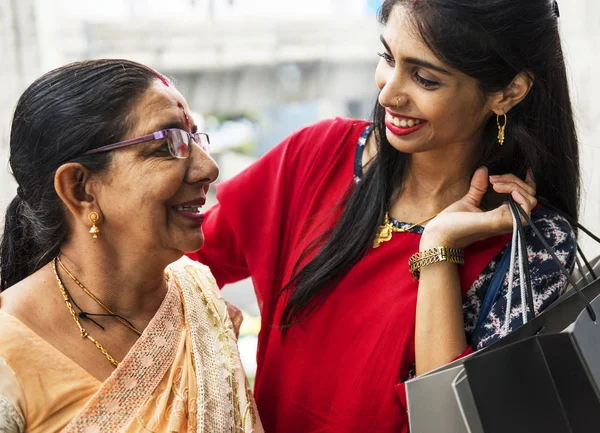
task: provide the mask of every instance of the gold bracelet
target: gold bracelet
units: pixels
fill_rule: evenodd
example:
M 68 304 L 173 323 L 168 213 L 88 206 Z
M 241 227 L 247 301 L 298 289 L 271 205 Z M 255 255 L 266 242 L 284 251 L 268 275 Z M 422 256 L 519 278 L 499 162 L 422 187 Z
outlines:
M 420 276 L 420 270 L 421 268 L 438 262 L 447 261 L 455 264 L 464 265 L 464 250 L 459 248 L 452 248 L 444 246 L 440 246 L 418 252 L 412 255 L 409 260 L 409 269 L 414 280 L 419 280 Z

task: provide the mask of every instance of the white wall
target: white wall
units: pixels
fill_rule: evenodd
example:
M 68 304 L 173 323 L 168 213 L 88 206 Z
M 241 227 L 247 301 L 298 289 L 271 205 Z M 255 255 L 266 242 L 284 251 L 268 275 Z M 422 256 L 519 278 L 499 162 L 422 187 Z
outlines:
M 600 67 L 600 3 L 595 0 L 559 0 L 561 15 L 561 28 L 567 60 L 567 65 L 571 78 L 571 90 L 576 114 L 581 150 L 582 181 L 581 222 L 596 233 L 600 235 L 600 82 L 598 71 Z M 584 241 L 585 250 L 596 255 L 600 253 L 600 247 L 592 242 Z M 580 239 L 585 239 L 584 234 Z

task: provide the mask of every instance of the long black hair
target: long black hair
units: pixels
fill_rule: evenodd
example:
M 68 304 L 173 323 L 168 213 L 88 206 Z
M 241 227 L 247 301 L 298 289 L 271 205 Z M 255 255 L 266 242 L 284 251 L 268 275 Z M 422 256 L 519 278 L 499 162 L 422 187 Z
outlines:
M 526 73 L 533 77 L 533 85 L 526 98 L 509 112 L 504 146 L 500 147 L 496 140 L 497 128 L 494 115 L 488 122 L 476 158 L 476 167 L 486 165 L 492 174 L 515 173 L 523 176 L 528 168 L 532 170 L 537 186 L 537 193 L 576 220 L 578 216 L 579 190 L 579 169 L 578 146 L 559 31 L 556 3 L 550 0 L 415 0 L 384 0 L 378 19 L 385 25 L 394 6 L 401 3 L 412 9 L 411 18 L 422 39 L 437 57 L 452 68 L 476 79 L 484 96 L 505 89 L 519 73 Z M 378 227 L 382 222 L 392 195 L 401 188 L 407 163 L 407 155 L 394 149 L 386 138 L 384 119 L 385 110 L 377 101 L 372 114 L 379 152 L 362 179 L 343 201 L 344 210 L 337 225 L 316 238 L 303 253 L 297 264 L 292 277 L 283 290 L 291 292 L 280 322 L 282 328 L 287 328 L 312 311 L 346 274 L 370 249 Z M 301 268 L 302 261 L 316 248 L 320 248 L 314 258 Z
M 4 231 L 0 245 L 0 291 L 4 290 L 36 271 L 58 254 L 61 245 L 69 235 L 64 208 L 54 188 L 54 177 L 57 169 L 66 162 L 79 162 L 95 173 L 104 170 L 110 165 L 111 153 L 81 156 L 88 150 L 121 140 L 131 128 L 128 117 L 129 109 L 158 76 L 156 72 L 145 66 L 126 60 L 95 60 L 69 64 L 47 73 L 30 85 L 20 98 L 15 109 L 10 134 L 10 167 L 18 185 L 17 194 L 6 210 Z

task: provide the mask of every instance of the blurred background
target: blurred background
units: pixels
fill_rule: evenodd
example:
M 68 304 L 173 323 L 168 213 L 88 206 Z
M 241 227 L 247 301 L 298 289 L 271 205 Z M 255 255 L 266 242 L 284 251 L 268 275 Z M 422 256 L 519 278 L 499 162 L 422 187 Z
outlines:
M 382 0 L 102 0 L 0 0 L 0 45 L 2 57 L 0 103 L 0 216 L 17 190 L 7 165 L 9 125 L 15 103 L 22 91 L 42 73 L 71 61 L 107 57 L 126 58 L 144 63 L 173 78 L 192 109 L 196 120 L 211 137 L 213 155 L 221 168 L 220 182 L 235 175 L 295 129 L 318 120 L 334 116 L 368 118 L 377 93 L 373 73 L 378 59 L 380 26 L 374 18 Z M 600 234 L 600 81 L 597 77 L 600 66 L 600 3 L 594 0 L 560 1 L 561 28 L 568 64 L 580 138 L 583 175 L 582 223 Z M 224 288 L 225 297 L 243 309 L 246 317 L 240 339 L 241 354 L 249 376 L 255 372 L 256 335 L 261 323 L 250 280 Z M 584 249 L 592 256 L 600 254 L 600 248 L 584 240 Z

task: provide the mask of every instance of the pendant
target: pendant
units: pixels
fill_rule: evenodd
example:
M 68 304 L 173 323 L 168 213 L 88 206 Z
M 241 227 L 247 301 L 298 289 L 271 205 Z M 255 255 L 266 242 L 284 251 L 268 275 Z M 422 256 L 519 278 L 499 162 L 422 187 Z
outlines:
M 380 226 L 379 225 L 379 230 L 377 235 L 373 243 L 373 248 L 375 248 L 379 247 L 381 243 L 391 240 L 392 236 L 392 230 L 389 224 L 385 224 Z

